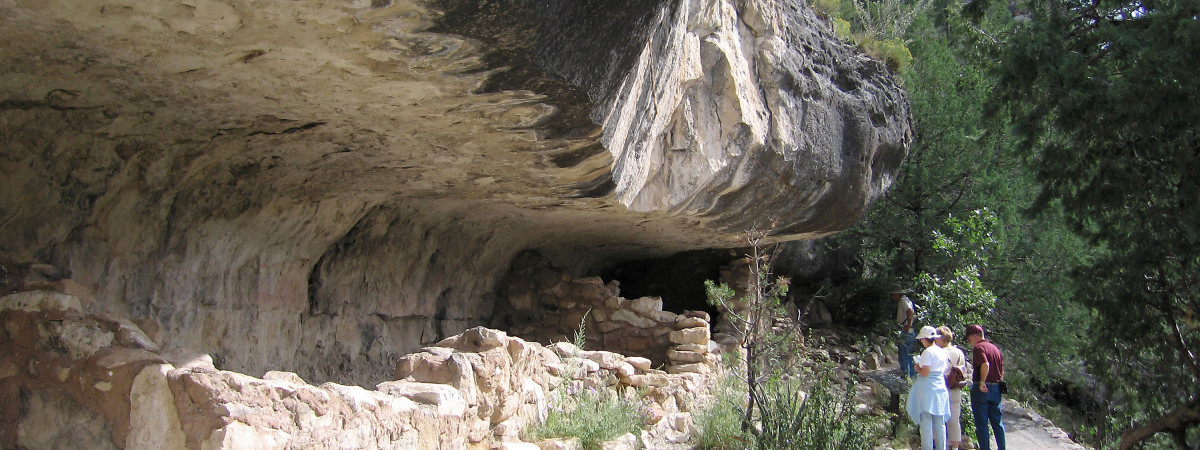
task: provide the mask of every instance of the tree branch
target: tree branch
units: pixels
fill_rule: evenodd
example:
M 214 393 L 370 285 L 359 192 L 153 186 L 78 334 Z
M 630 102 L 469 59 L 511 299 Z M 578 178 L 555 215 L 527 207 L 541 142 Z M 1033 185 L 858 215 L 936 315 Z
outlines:
M 1121 433 L 1120 450 L 1128 450 L 1140 442 L 1147 439 L 1160 432 L 1185 431 L 1192 426 L 1200 425 L 1200 397 L 1196 397 L 1187 403 L 1164 415 L 1152 420 L 1147 424 L 1135 427 Z

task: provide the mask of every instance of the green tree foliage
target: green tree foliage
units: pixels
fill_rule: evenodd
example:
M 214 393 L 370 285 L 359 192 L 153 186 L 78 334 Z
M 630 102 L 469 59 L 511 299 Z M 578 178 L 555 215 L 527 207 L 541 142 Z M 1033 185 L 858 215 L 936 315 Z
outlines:
M 918 323 L 946 325 L 955 330 L 963 330 L 967 324 L 982 323 L 995 306 L 996 297 L 980 278 L 980 267 L 988 268 L 988 262 L 995 239 L 992 232 L 997 217 L 987 208 L 970 212 L 962 217 L 951 216 L 945 220 L 949 232 L 934 231 L 934 249 L 943 253 L 948 261 L 946 274 L 922 273 L 917 276 L 916 290 L 927 307 L 921 310 L 918 317 Z
M 1026 214 L 1040 188 L 1034 173 L 1025 167 L 1006 135 L 986 131 L 1006 126 L 1005 117 L 986 115 L 984 108 L 996 82 L 991 70 L 999 47 L 997 38 L 1011 32 L 1017 23 L 999 2 L 974 24 L 963 17 L 958 2 L 934 1 L 935 7 L 915 20 L 907 36 L 915 58 L 912 67 L 903 73 L 913 112 L 915 138 L 908 157 L 890 191 L 861 224 L 834 238 L 837 247 L 855 256 L 861 291 L 877 290 L 891 280 L 914 283 L 920 324 L 947 325 L 961 332 L 963 323 L 983 323 L 1010 358 L 1010 376 L 1027 392 L 1062 384 L 1084 385 L 1088 377 L 1080 370 L 1084 331 L 1092 317 L 1076 300 L 1070 274 L 1093 254 L 1084 241 L 1069 231 L 1055 201 L 1034 217 Z
M 1009 121 L 1023 153 L 1043 187 L 1037 204 L 1039 211 L 1060 201 L 1070 228 L 1105 252 L 1077 272 L 1079 295 L 1096 313 L 1097 325 L 1088 332 L 1095 346 L 1090 365 L 1113 387 L 1117 420 L 1132 428 L 1125 432 L 1122 448 L 1163 430 L 1179 444 L 1185 445 L 1189 428 L 1194 436 L 1200 421 L 1200 251 L 1200 105 L 1193 99 L 1200 90 L 1200 4 L 1194 1 L 1084 1 L 1035 0 L 1030 3 L 1031 22 L 1007 38 L 997 70 L 998 82 L 991 105 Z
M 984 141 L 983 101 L 988 95 L 988 85 L 980 67 L 969 59 L 955 54 L 954 45 L 943 33 L 933 29 L 929 17 L 921 17 L 913 27 L 923 34 L 923 38 L 914 40 L 911 46 L 917 61 L 903 75 L 913 111 L 915 138 L 907 159 L 891 189 L 870 215 L 856 227 L 839 236 L 838 242 L 856 255 L 861 264 L 859 270 L 865 278 L 914 280 L 919 272 L 938 272 L 943 264 L 934 248 L 934 232 L 944 228 L 944 219 L 952 215 L 960 215 L 979 207 L 979 185 L 994 163 L 992 144 Z

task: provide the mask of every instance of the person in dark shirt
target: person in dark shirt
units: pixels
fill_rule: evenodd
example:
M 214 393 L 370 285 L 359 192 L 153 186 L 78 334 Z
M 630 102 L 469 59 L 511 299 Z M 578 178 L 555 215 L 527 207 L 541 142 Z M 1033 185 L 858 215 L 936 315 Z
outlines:
M 984 330 L 981 325 L 969 325 L 965 331 L 966 338 L 972 350 L 973 383 L 971 389 L 970 396 L 979 449 L 990 450 L 989 437 L 994 435 L 998 450 L 1005 450 L 1005 430 L 1002 420 L 1001 402 L 1002 400 L 1001 383 L 1004 377 L 1003 354 L 997 347 L 985 338 Z M 992 428 L 989 433 L 989 423 Z
M 900 377 L 905 379 L 916 378 L 917 373 L 913 365 L 913 359 L 912 352 L 914 347 L 915 337 L 914 325 L 915 311 L 912 301 L 905 294 L 905 290 L 898 285 L 893 285 L 890 294 L 897 304 L 897 313 L 896 320 L 900 330 L 898 344 L 898 362 L 900 370 Z

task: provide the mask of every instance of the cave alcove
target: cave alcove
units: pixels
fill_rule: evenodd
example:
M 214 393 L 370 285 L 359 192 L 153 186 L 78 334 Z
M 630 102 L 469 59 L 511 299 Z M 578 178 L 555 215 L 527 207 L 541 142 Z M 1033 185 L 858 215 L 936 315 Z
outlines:
M 717 308 L 708 304 L 704 284 L 708 279 L 720 283 L 720 269 L 740 257 L 744 253 L 734 249 L 706 249 L 681 252 L 663 258 L 641 259 L 625 261 L 604 270 L 598 275 L 605 280 L 615 280 L 619 282 L 622 296 L 628 299 L 634 299 L 644 297 L 662 297 L 664 310 L 678 312 L 690 310 L 705 311 L 715 318 L 719 315 Z

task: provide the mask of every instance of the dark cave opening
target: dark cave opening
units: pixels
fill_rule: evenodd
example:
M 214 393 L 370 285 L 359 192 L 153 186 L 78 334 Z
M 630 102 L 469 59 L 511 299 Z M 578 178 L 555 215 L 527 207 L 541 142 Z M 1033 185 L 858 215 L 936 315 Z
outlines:
M 717 309 L 707 303 L 704 282 L 708 280 L 720 282 L 720 268 L 741 257 L 742 253 L 732 249 L 708 249 L 682 252 L 663 258 L 626 261 L 604 271 L 600 276 L 606 280 L 616 280 L 620 282 L 621 296 L 628 299 L 634 299 L 642 297 L 662 297 L 664 310 L 679 312 L 690 310 L 706 311 L 715 318 L 718 314 Z

